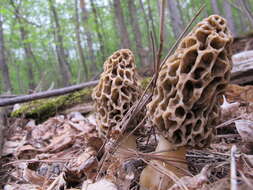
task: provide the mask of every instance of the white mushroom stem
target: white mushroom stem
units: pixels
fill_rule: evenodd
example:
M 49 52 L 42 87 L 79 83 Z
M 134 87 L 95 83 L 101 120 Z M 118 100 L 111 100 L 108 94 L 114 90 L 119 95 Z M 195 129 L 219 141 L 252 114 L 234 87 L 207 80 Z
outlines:
M 141 189 L 157 190 L 158 189 L 165 190 L 172 186 L 174 184 L 173 180 L 166 176 L 155 168 L 156 163 L 160 164 L 160 165 L 164 166 L 164 169 L 171 172 L 176 176 L 179 178 L 187 175 L 187 171 L 186 158 L 185 156 L 186 152 L 186 147 L 181 147 L 175 150 L 173 144 L 169 143 L 164 137 L 160 136 L 158 145 L 156 149 L 156 153 L 159 157 L 164 159 L 164 161 L 157 160 L 151 161 L 147 167 L 143 170 L 140 177 L 140 181 Z M 165 162 L 166 159 L 171 160 L 175 160 L 175 162 Z M 180 161 L 181 162 L 176 162 L 176 160 Z

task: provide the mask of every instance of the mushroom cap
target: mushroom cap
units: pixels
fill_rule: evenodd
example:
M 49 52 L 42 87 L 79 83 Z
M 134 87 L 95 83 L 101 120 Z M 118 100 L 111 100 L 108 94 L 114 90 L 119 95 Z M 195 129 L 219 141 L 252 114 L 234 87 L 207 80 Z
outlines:
M 151 120 L 161 134 L 171 143 L 178 147 L 187 145 L 200 148 L 209 144 L 215 131 L 213 126 L 217 125 L 220 111 L 220 106 L 218 102 L 219 97 L 223 94 L 226 87 L 230 79 L 230 74 L 232 67 L 230 47 L 232 42 L 232 36 L 229 30 L 225 19 L 217 15 L 212 15 L 196 25 L 193 29 L 181 42 L 175 52 L 162 67 L 159 73 L 154 94 L 151 101 L 147 106 L 148 114 Z
M 104 63 L 104 70 L 100 78 L 98 85 L 94 88 L 92 96 L 95 101 L 96 112 L 97 116 L 97 123 L 99 127 L 101 132 L 105 135 L 110 129 L 121 130 L 119 129 L 115 129 L 116 125 L 121 121 L 123 117 L 134 103 L 140 97 L 141 89 L 137 81 L 135 62 L 133 53 L 127 49 L 121 49 L 112 54 Z

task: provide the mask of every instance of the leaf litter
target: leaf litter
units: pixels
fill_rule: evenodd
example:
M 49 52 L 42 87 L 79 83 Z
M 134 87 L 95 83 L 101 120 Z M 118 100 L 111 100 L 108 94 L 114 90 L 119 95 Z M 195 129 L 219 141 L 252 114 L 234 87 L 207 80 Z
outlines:
M 117 152 L 125 156 L 119 158 L 117 154 L 106 161 L 108 168 L 106 172 L 102 173 L 102 179 L 97 179 L 102 156 L 104 153 L 104 145 L 106 139 L 101 138 L 95 124 L 92 116 L 84 117 L 80 112 L 72 112 L 66 115 L 57 115 L 40 124 L 36 124 L 34 120 L 10 118 L 9 126 L 5 132 L 4 144 L 2 153 L 0 174 L 1 174 L 0 182 L 4 190 L 19 190 L 28 189 L 41 190 L 64 189 L 72 190 L 115 189 L 138 189 L 138 182 L 140 173 L 146 164 L 152 164 L 149 160 L 158 159 L 164 159 L 158 157 L 152 152 L 156 146 L 155 133 L 151 133 L 151 128 L 147 122 L 145 127 L 149 130 L 147 135 L 140 136 L 137 141 L 138 147 L 138 151 L 120 148 Z M 237 92 L 231 91 L 229 85 L 222 107 L 222 122 L 217 128 L 217 134 L 210 147 L 202 150 L 193 149 L 187 152 L 187 160 L 191 175 L 178 179 L 176 183 L 169 190 L 186 189 L 219 189 L 221 190 L 230 189 L 231 184 L 230 179 L 230 169 L 231 161 L 230 152 L 233 145 L 237 147 L 236 157 L 235 155 L 237 181 L 238 189 L 250 189 L 253 184 L 253 146 L 252 139 L 253 133 L 252 100 L 245 99 L 245 97 L 238 97 Z M 249 88 L 237 87 L 247 91 Z M 171 175 L 166 170 L 164 175 Z M 162 166 L 157 167 L 163 171 Z M 168 157 L 166 162 L 169 162 Z

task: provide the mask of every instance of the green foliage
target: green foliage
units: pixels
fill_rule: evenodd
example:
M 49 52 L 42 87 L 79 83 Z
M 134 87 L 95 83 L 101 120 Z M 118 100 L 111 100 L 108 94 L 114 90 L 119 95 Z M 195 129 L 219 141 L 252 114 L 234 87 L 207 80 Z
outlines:
M 41 90 L 48 89 L 53 83 L 55 87 L 59 87 L 61 78 L 60 74 L 58 61 L 56 56 L 55 43 L 54 24 L 47 0 L 13 0 L 14 4 L 20 8 L 21 22 L 20 24 L 15 16 L 15 12 L 10 0 L 0 0 L 0 14 L 2 15 L 4 23 L 4 33 L 7 61 L 13 86 L 13 93 L 27 93 L 28 89 L 27 62 L 24 55 L 23 43 L 28 44 L 30 44 L 33 51 L 34 60 L 32 60 L 35 79 L 35 84 L 39 85 Z M 82 19 L 80 7 L 78 12 L 80 20 L 81 40 L 86 63 L 90 69 L 91 64 L 96 64 L 101 72 L 104 61 L 100 49 L 99 39 L 96 30 L 95 19 L 97 19 L 99 24 L 99 29 L 102 34 L 103 45 L 105 48 L 105 56 L 109 56 L 115 51 L 120 48 L 120 42 L 115 23 L 115 14 L 112 4 L 114 0 L 94 0 L 98 16 L 96 18 L 91 10 L 90 0 L 85 0 L 86 8 L 88 11 L 88 20 L 85 24 Z M 74 1 L 62 0 L 54 0 L 55 5 L 58 15 L 64 44 L 63 44 L 72 75 L 72 83 L 76 83 L 83 82 L 86 74 L 92 76 L 96 73 L 84 73 L 84 69 L 78 55 L 75 28 L 76 24 L 75 15 Z M 201 0 L 179 0 L 179 6 L 182 16 L 184 25 L 186 25 L 204 2 Z M 141 8 L 140 0 L 135 0 L 138 14 L 136 18 L 140 26 L 142 37 L 142 41 L 144 49 L 149 49 L 149 54 L 152 54 L 150 48 L 150 31 L 147 30 L 144 14 Z M 163 55 L 166 55 L 169 49 L 175 41 L 167 8 L 166 7 L 165 20 L 165 25 L 164 50 Z M 153 17 L 155 28 L 155 33 L 158 40 L 159 28 L 159 15 L 158 2 L 152 0 L 142 0 L 146 14 L 148 16 L 148 1 L 149 1 Z M 130 35 L 132 49 L 137 56 L 134 37 L 130 23 L 127 0 L 121 0 L 121 4 L 127 27 L 128 32 Z M 242 27 L 242 21 L 247 28 L 249 22 L 245 17 L 242 12 L 234 7 L 232 7 L 234 21 L 239 32 L 248 32 Z M 84 30 L 87 27 L 91 32 L 93 40 L 93 48 L 95 52 L 96 63 L 91 62 L 86 38 Z M 198 20 L 208 15 L 213 13 L 210 1 L 205 1 L 207 6 L 205 10 Z M 24 27 L 27 33 L 27 39 L 22 42 L 20 35 L 20 26 Z M 251 10 L 253 7 L 253 0 L 248 0 Z M 220 9 L 223 9 L 221 0 L 217 0 Z M 234 3 L 237 1 L 233 0 L 230 2 Z M 136 59 L 139 64 L 138 56 Z M 148 17 L 148 22 L 151 22 Z

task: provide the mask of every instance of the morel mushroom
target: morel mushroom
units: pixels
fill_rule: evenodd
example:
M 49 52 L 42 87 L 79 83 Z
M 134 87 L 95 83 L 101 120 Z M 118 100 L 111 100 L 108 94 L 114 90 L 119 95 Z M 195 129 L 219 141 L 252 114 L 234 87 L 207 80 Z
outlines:
M 94 89 L 92 95 L 96 105 L 97 119 L 97 123 L 99 127 L 100 131 L 103 135 L 107 135 L 107 137 L 115 131 L 116 131 L 116 135 L 121 129 L 120 128 L 116 128 L 118 123 L 121 121 L 124 116 L 135 102 L 140 97 L 141 89 L 137 82 L 136 70 L 135 66 L 133 53 L 127 49 L 117 50 L 112 56 L 110 56 L 104 64 L 104 71 L 101 75 L 99 83 Z M 135 148 L 136 146 L 135 137 L 130 135 L 124 144 L 129 148 Z M 130 131 L 135 125 L 130 125 L 127 131 Z
M 178 166 L 174 164 L 163 163 L 164 166 L 178 177 L 185 175 L 187 174 L 178 168 L 187 169 L 185 154 L 188 147 L 203 148 L 209 144 L 215 131 L 214 126 L 217 124 L 220 112 L 220 107 L 218 99 L 221 97 L 230 79 L 230 73 L 232 68 L 230 47 L 232 42 L 232 37 L 227 25 L 226 20 L 217 15 L 212 15 L 196 25 L 193 31 L 184 38 L 175 52 L 162 67 L 159 73 L 154 95 L 147 107 L 149 117 L 153 124 L 158 130 L 160 137 L 156 151 L 169 150 L 169 152 L 159 153 L 166 158 L 172 158 L 179 159 L 186 163 Z M 150 190 L 161 188 L 166 189 L 172 184 L 172 180 L 159 172 L 149 165 L 143 171 L 140 178 L 140 182 L 142 186 Z M 163 162 L 156 161 L 152 164 Z

